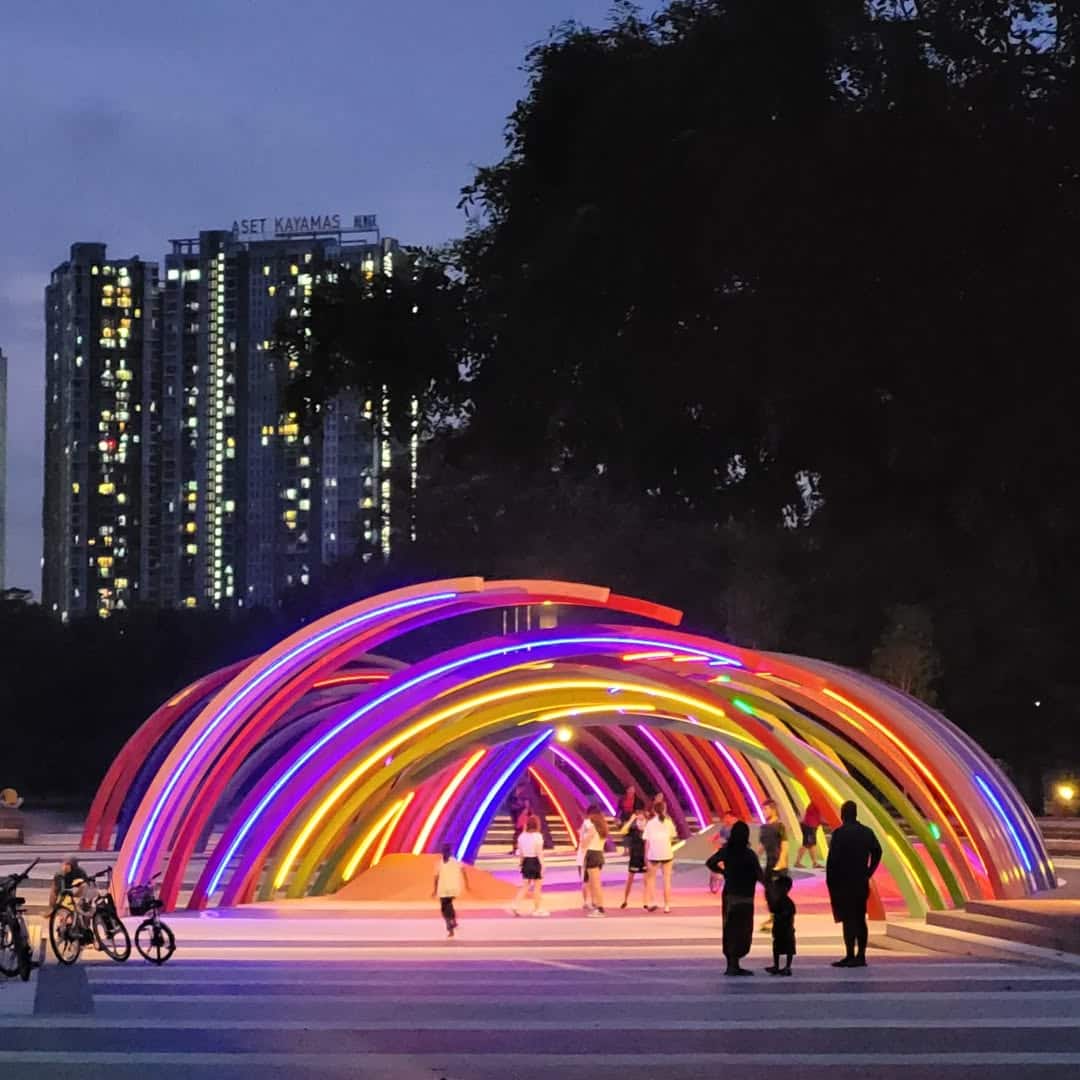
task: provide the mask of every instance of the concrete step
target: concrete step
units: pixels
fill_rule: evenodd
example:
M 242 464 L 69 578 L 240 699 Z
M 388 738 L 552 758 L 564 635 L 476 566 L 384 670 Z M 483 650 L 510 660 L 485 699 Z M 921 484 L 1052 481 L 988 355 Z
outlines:
M 886 926 L 886 937 L 909 945 L 914 945 L 933 952 L 1042 966 L 1065 967 L 1080 970 L 1080 955 L 986 935 L 980 932 L 973 932 L 933 925 L 917 920 L 890 920 Z
M 1028 903 L 1003 901 L 969 901 L 965 906 L 965 911 L 972 914 L 1046 927 L 1057 928 L 1080 939 L 1080 901 L 1039 900 Z
M 965 911 L 941 911 L 928 913 L 927 918 L 928 925 L 1058 951 L 1080 953 L 1080 938 L 1067 927 L 1042 924 Z

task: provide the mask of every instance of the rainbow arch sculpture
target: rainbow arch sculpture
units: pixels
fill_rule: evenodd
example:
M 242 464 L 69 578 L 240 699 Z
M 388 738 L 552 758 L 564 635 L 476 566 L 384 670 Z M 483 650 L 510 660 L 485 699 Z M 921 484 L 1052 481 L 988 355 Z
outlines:
M 993 760 L 942 715 L 868 676 L 819 661 L 749 650 L 680 631 L 681 612 L 594 586 L 552 581 L 492 581 L 471 577 L 432 582 L 366 598 L 301 629 L 259 657 L 214 672 L 174 695 L 151 716 L 122 749 L 101 785 L 85 824 L 83 847 L 117 851 L 115 874 L 119 889 L 163 871 L 162 900 L 172 908 L 189 884 L 188 907 L 327 893 L 393 851 L 430 852 L 450 840 L 461 857 L 472 860 L 507 791 L 528 771 L 572 836 L 582 805 L 598 801 L 614 812 L 609 793 L 629 784 L 663 793 L 684 836 L 730 807 L 749 820 L 759 819 L 763 800 L 772 799 L 793 831 L 804 802 L 812 797 L 834 826 L 840 802 L 851 797 L 883 838 L 885 868 L 912 915 L 978 898 L 1011 898 L 1054 887 L 1057 881 L 1033 817 Z M 595 608 L 603 621 L 482 638 L 406 666 L 375 651 L 395 638 L 448 619 L 512 606 Z M 574 736 L 565 746 L 555 738 L 557 728 Z

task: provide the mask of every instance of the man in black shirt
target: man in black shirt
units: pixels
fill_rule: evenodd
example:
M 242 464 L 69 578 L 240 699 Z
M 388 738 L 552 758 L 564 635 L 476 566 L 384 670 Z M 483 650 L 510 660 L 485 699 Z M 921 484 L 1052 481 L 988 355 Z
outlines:
M 874 832 L 856 820 L 857 810 L 854 802 L 848 801 L 841 806 L 842 825 L 832 833 L 826 867 L 826 880 L 835 921 L 842 924 L 846 953 L 845 958 L 833 963 L 835 967 L 865 967 L 868 932 L 866 915 L 870 881 L 882 858 L 882 848 Z
M 785 828 L 779 817 L 775 803 L 770 800 L 763 804 L 766 821 L 759 829 L 759 849 L 765 858 L 764 877 L 764 891 L 771 910 L 772 906 L 772 889 L 776 878 L 787 870 L 788 858 L 788 845 Z M 761 928 L 762 932 L 771 930 L 773 919 L 771 913 Z

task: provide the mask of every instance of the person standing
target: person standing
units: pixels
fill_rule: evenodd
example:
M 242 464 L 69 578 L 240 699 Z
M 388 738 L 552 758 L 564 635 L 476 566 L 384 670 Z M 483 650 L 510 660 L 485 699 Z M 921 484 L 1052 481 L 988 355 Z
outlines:
M 764 885 L 766 899 L 771 911 L 772 904 L 771 893 L 772 886 L 777 876 L 786 872 L 788 864 L 788 843 L 785 828 L 779 817 L 775 803 L 771 800 L 762 804 L 766 820 L 759 830 L 759 848 L 765 858 Z M 761 928 L 762 932 L 771 930 L 773 919 L 771 913 Z
M 831 835 L 826 867 L 826 879 L 834 920 L 842 925 L 846 957 L 833 963 L 834 968 L 865 967 L 868 932 L 866 913 L 871 879 L 881 861 L 882 847 L 873 831 L 857 821 L 857 809 L 854 801 L 847 801 L 840 807 L 841 824 Z
M 673 844 L 678 835 L 673 821 L 667 812 L 665 800 L 659 797 L 653 802 L 653 813 L 646 823 L 644 833 L 647 867 L 645 882 L 645 910 L 656 911 L 655 894 L 655 878 L 658 871 L 662 874 L 664 906 L 665 914 L 670 912 L 672 870 L 673 866 Z
M 578 828 L 578 841 L 575 859 L 581 887 L 582 905 L 582 910 L 587 913 L 592 909 L 589 896 L 589 885 L 585 869 L 585 860 L 586 846 L 588 839 L 587 829 L 590 815 L 599 811 L 597 804 L 589 804 L 586 808 L 582 821 Z
M 508 810 L 513 831 L 512 847 L 510 852 L 511 856 L 517 853 L 517 841 L 522 829 L 518 822 L 526 805 L 525 791 L 522 785 L 518 783 L 513 790 L 508 801 Z
M 821 868 L 823 864 L 818 861 L 817 852 L 817 835 L 822 822 L 821 812 L 811 799 L 807 805 L 800 823 L 802 838 L 800 848 L 793 865 L 798 868 L 804 854 L 808 854 L 811 861 L 811 868 Z
M 619 818 L 620 824 L 625 824 L 633 815 L 638 805 L 636 790 L 633 786 L 628 786 L 620 800 L 620 809 Z
M 453 938 L 458 924 L 454 902 L 464 888 L 468 889 L 468 879 L 462 864 L 452 856 L 452 848 L 450 844 L 444 844 L 442 848 L 442 857 L 437 865 L 433 893 L 440 900 L 441 914 L 445 921 L 448 938 Z
M 781 874 L 774 881 L 771 909 L 773 917 L 772 935 L 773 965 L 765 969 L 769 975 L 790 976 L 793 957 L 796 951 L 795 936 L 795 925 L 796 906 L 789 896 L 793 883 L 792 878 L 786 874 Z M 785 962 L 781 968 L 781 957 Z
M 727 844 L 712 854 L 706 864 L 710 872 L 722 874 L 724 878 L 722 897 L 723 927 L 723 949 L 727 964 L 725 976 L 753 976 L 752 971 L 741 966 L 739 961 L 749 953 L 753 934 L 754 896 L 756 884 L 763 881 L 763 873 L 760 862 L 749 846 L 749 828 L 745 822 L 739 821 L 733 825 Z
M 646 864 L 644 832 L 647 820 L 644 810 L 639 808 L 623 826 L 617 835 L 625 835 L 628 858 L 627 875 L 624 891 L 624 897 L 620 907 L 624 910 L 628 905 L 629 897 L 636 875 L 647 873 Z
M 543 852 L 544 848 L 539 819 L 536 815 L 530 815 L 524 824 L 524 830 L 518 838 L 517 850 L 521 860 L 520 868 L 522 883 L 512 905 L 513 914 L 517 916 L 521 914 L 519 906 L 527 896 L 531 895 L 533 900 L 533 916 L 547 916 L 549 913 L 541 908 L 541 903 L 543 868 Z
M 605 916 L 602 882 L 602 871 L 604 864 L 604 849 L 609 830 L 606 820 L 598 810 L 594 810 L 588 816 L 582 827 L 581 843 L 584 847 L 584 872 L 591 909 L 588 913 L 590 917 L 601 917 Z

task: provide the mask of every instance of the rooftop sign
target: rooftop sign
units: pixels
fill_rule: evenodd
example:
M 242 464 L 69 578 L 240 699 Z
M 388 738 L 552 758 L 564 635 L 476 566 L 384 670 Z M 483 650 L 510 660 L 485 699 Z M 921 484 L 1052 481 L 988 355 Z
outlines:
M 264 239 L 321 233 L 369 233 L 378 231 L 376 214 L 353 214 L 349 225 L 349 216 L 338 213 L 324 213 L 294 216 L 252 217 L 234 220 L 231 231 L 239 238 Z

